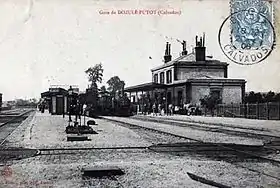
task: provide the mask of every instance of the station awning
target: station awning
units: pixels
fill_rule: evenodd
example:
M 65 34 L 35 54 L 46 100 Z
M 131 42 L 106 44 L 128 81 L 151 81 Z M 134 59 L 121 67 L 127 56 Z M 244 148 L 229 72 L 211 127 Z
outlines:
M 148 83 L 147 83 L 133 86 L 125 88 L 124 91 L 125 92 L 130 92 L 143 91 L 147 91 L 152 90 L 158 88 L 165 88 L 166 86 L 165 84 L 161 84 L 152 82 Z

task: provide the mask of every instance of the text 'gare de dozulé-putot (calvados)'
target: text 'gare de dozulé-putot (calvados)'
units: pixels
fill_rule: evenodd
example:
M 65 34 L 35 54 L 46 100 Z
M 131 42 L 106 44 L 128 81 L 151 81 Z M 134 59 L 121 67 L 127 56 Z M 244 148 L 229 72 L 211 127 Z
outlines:
M 114 9 L 112 10 L 99 10 L 99 14 L 104 15 L 181 15 L 181 10 L 177 9 Z

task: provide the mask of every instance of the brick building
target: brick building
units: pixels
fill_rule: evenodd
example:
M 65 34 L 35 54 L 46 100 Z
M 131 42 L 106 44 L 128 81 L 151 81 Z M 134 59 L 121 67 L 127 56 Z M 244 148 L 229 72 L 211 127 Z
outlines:
M 148 96 L 152 102 L 157 102 L 167 104 L 172 104 L 176 106 L 182 106 L 187 103 L 198 104 L 203 97 L 212 93 L 216 94 L 222 99 L 222 103 L 228 104 L 233 103 L 243 103 L 245 92 L 245 85 L 246 81 L 243 79 L 232 79 L 228 78 L 228 63 L 212 59 L 212 57 L 206 56 L 205 36 L 199 38 L 196 35 L 196 46 L 193 52 L 188 54 L 186 50 L 186 42 L 182 41 L 183 49 L 180 57 L 172 60 L 171 52 L 171 44 L 167 43 L 164 58 L 164 64 L 163 64 L 151 69 L 152 75 L 152 82 L 125 88 L 124 92 L 127 92 L 130 97 L 132 102 L 137 103 L 141 101 L 142 96 Z

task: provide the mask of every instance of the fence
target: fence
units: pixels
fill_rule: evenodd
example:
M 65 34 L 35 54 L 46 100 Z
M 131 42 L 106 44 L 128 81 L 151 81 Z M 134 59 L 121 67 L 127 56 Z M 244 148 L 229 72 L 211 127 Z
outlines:
M 250 103 L 244 104 L 230 104 L 232 105 L 219 104 L 215 110 L 214 111 L 214 115 L 216 116 L 231 117 L 238 117 L 254 119 L 259 119 L 276 120 L 280 120 L 280 102 L 268 102 L 270 103 L 266 103 L 248 104 Z

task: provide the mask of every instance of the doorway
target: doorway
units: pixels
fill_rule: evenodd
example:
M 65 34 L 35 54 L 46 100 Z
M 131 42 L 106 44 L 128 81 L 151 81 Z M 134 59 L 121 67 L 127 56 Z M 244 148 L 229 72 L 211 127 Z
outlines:
M 172 102 L 172 96 L 171 92 L 168 92 L 167 95 L 167 104 L 171 104 Z

